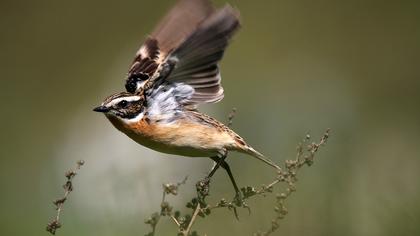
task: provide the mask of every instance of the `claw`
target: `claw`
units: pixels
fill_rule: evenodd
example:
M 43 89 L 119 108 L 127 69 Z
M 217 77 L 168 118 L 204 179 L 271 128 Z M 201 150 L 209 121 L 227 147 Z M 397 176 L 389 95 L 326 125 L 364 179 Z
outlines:
M 237 206 L 232 206 L 232 208 L 234 212 L 236 219 L 239 220 L 238 213 L 236 207 L 241 207 L 247 209 L 250 216 L 251 212 L 251 209 L 245 201 L 240 192 L 237 192 L 232 202 L 233 203 Z
M 251 209 L 245 202 L 244 200 L 243 202 L 243 208 L 246 208 L 248 211 L 249 216 L 251 213 Z

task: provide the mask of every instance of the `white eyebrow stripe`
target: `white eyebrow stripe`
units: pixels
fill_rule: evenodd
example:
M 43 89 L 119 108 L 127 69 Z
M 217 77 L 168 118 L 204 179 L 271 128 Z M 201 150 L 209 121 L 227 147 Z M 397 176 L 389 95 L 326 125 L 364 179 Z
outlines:
M 126 100 L 128 102 L 138 101 L 140 100 L 140 96 L 131 96 L 127 97 L 123 97 L 117 98 L 108 103 L 108 106 L 112 106 L 119 103 L 120 102 L 124 100 Z

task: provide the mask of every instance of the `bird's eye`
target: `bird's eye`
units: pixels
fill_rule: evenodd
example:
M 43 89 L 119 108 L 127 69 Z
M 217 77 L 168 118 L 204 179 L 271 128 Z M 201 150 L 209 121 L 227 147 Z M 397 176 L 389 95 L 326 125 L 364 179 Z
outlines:
M 118 103 L 118 106 L 122 108 L 125 108 L 127 106 L 128 102 L 126 100 L 122 100 L 122 101 Z

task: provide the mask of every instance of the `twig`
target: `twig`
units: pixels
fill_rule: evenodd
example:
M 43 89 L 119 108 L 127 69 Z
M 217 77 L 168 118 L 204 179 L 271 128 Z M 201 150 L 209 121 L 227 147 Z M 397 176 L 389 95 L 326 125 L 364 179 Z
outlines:
M 235 107 L 233 108 L 232 109 L 228 116 L 228 122 L 227 126 L 230 127 L 232 126 L 234 117 L 235 117 L 237 109 Z
M 197 204 L 196 208 L 191 219 L 187 228 L 184 232 L 184 236 L 188 236 L 191 230 L 192 226 L 195 221 L 197 216 L 201 209 L 200 204 Z
M 84 165 L 84 161 L 80 159 L 77 163 L 76 167 L 74 170 L 70 170 L 65 173 L 65 176 L 67 179 L 66 183 L 63 185 L 64 191 L 64 196 L 61 198 L 54 200 L 53 203 L 55 205 L 56 209 L 56 215 L 54 219 L 50 221 L 47 225 L 46 230 L 55 236 L 56 230 L 62 226 L 60 222 L 59 223 L 60 217 L 60 215 L 65 202 L 67 199 L 69 195 L 73 190 L 73 185 L 72 181 L 73 179 L 76 175 L 78 170 Z
M 267 192 L 272 192 L 273 186 L 281 182 L 285 182 L 287 185 L 286 191 L 276 194 L 276 203 L 274 209 L 276 216 L 271 222 L 271 226 L 268 230 L 264 231 L 260 231 L 254 234 L 256 236 L 268 236 L 279 228 L 280 222 L 289 212 L 285 206 L 285 201 L 292 193 L 296 191 L 295 183 L 297 182 L 297 173 L 303 165 L 312 166 L 315 154 L 319 149 L 323 145 L 326 143 L 330 135 L 330 130 L 328 128 L 318 143 L 312 142 L 306 146 L 306 155 L 304 149 L 304 145 L 310 141 L 310 134 L 306 135 L 305 139 L 298 145 L 297 150 L 297 154 L 295 160 L 285 160 L 285 170 L 278 173 L 277 179 L 270 184 L 266 187 L 264 187 L 258 191 L 255 191 L 255 195 L 258 194 L 263 194 Z
M 177 219 L 176 219 L 174 215 L 170 215 L 170 217 L 179 228 L 181 226 Z
M 159 213 L 156 212 L 152 214 L 149 218 L 145 220 L 145 223 L 150 225 L 152 227 L 152 231 L 145 235 L 147 236 L 151 236 L 155 235 L 156 231 L 157 224 L 158 224 L 161 217 L 162 216 L 169 216 L 178 227 L 179 228 L 183 227 L 182 226 L 182 225 L 177 218 L 177 217 L 176 213 L 175 216 L 172 210 L 173 208 L 166 200 L 166 196 L 171 194 L 173 195 L 177 195 L 179 186 L 185 184 L 187 180 L 188 176 L 186 176 L 183 180 L 183 181 L 176 183 L 171 183 L 163 184 L 163 191 L 161 205 L 161 209 Z

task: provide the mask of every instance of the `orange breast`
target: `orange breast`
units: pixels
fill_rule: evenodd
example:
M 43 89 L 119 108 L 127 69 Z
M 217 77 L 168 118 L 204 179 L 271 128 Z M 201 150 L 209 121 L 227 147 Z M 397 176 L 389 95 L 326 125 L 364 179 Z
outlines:
M 235 141 L 230 134 L 214 127 L 183 119 L 177 121 L 169 124 L 165 124 L 153 122 L 148 122 L 144 119 L 140 120 L 139 122 L 128 124 L 114 117 L 108 117 L 113 125 L 118 129 L 126 134 L 135 141 L 142 145 L 161 152 L 186 156 L 209 156 L 216 155 L 218 151 L 225 148 L 229 149 L 235 145 Z

